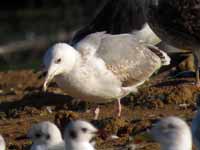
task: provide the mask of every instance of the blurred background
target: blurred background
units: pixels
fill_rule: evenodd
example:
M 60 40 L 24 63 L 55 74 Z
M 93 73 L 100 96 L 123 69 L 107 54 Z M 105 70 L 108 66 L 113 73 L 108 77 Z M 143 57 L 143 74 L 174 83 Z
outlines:
M 56 42 L 60 41 L 69 42 L 74 33 L 84 25 L 90 22 L 95 15 L 98 10 L 103 2 L 103 0 L 21 0 L 17 1 L 9 0 L 1 2 L 0 9 L 0 71 L 20 69 L 25 69 L 30 68 L 37 69 L 42 62 L 42 57 L 47 48 Z

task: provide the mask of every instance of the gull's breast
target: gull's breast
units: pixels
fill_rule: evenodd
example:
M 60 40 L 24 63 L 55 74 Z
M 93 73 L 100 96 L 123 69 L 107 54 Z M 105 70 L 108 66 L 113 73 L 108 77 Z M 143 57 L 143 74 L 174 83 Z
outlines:
M 97 103 L 108 102 L 121 96 L 121 82 L 115 77 L 111 71 L 107 70 L 107 68 L 103 69 L 102 68 L 100 69 L 95 67 L 91 65 L 87 67 L 87 65 L 83 65 L 85 66 L 76 69 L 69 74 L 67 75 L 59 76 L 56 78 L 56 82 L 60 88 L 61 88 L 71 96 L 74 97 L 88 101 L 93 101 Z

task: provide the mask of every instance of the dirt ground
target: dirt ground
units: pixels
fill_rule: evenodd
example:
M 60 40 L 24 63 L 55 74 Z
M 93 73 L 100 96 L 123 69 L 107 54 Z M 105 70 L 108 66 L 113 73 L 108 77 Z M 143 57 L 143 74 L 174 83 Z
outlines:
M 20 71 L 16 71 L 0 72 L 0 132 L 5 138 L 7 145 L 7 149 L 12 150 L 29 150 L 31 143 L 30 139 L 24 138 L 28 130 L 33 123 L 48 120 L 55 122 L 60 128 L 62 130 L 69 120 L 80 118 L 90 121 L 102 131 L 101 136 L 96 138 L 97 141 L 96 146 L 97 149 L 123 149 L 130 149 L 134 142 L 139 150 L 154 150 L 159 149 L 159 145 L 157 144 L 149 137 L 148 132 L 154 122 L 155 123 L 160 118 L 173 115 L 178 116 L 186 120 L 190 124 L 196 109 L 195 106 L 194 94 L 199 90 L 192 84 L 194 81 L 194 77 L 184 77 L 174 78 L 168 74 L 172 71 L 166 71 L 153 77 L 140 88 L 138 93 L 134 95 L 132 94 L 126 97 L 122 101 L 123 106 L 121 118 L 114 118 L 114 103 L 104 104 L 101 105 L 101 112 L 99 120 L 95 121 L 91 119 L 93 118 L 90 108 L 97 106 L 94 103 L 78 102 L 59 89 L 55 84 L 51 84 L 50 87 L 46 93 L 42 92 L 43 78 L 39 78 L 39 73 L 32 70 L 22 70 Z M 111 135 L 117 135 L 118 138 L 111 138 Z

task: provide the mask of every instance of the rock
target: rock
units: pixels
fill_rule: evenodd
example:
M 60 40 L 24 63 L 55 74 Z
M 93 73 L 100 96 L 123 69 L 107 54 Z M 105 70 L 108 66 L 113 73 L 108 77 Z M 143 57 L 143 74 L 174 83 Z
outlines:
M 179 64 L 177 69 L 180 71 L 195 71 L 194 58 L 192 54 L 189 54 L 187 58 L 182 62 Z

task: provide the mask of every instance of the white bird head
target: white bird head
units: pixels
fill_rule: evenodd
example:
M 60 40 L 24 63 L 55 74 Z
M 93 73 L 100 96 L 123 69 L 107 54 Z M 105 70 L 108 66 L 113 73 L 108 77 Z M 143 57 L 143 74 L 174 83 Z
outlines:
M 61 75 L 65 73 L 69 73 L 73 68 L 76 61 L 76 57 L 77 53 L 75 49 L 69 45 L 64 43 L 58 43 L 54 45 L 54 46 L 47 50 L 43 59 L 43 62 L 45 66 L 45 70 L 49 71 L 47 73 L 47 74 L 43 87 L 44 90 L 46 90 L 48 85 L 52 79 L 56 76 Z
M 48 121 L 46 121 L 36 124 L 34 124 L 31 128 L 28 133 L 28 137 L 32 140 L 33 144 L 38 145 L 45 145 L 49 146 L 57 144 L 63 141 L 62 138 L 60 131 L 55 124 L 52 123 Z
M 81 142 L 79 143 L 86 142 L 90 142 L 91 139 L 95 136 L 98 131 L 93 125 L 88 122 L 80 120 L 76 120 L 78 121 L 73 121 L 69 123 L 69 124 L 66 128 L 64 134 L 65 143 L 72 143 Z
M 4 138 L 3 139 L 2 135 L 0 135 L 0 146 L 1 150 L 6 150 L 6 146 Z
M 164 150 L 175 150 L 173 149 L 180 150 L 191 150 L 192 146 L 192 141 L 191 132 L 189 127 L 186 122 L 179 118 L 175 117 L 168 117 L 163 119 L 159 122 L 152 128 L 151 133 L 154 139 L 161 144 L 161 149 Z

